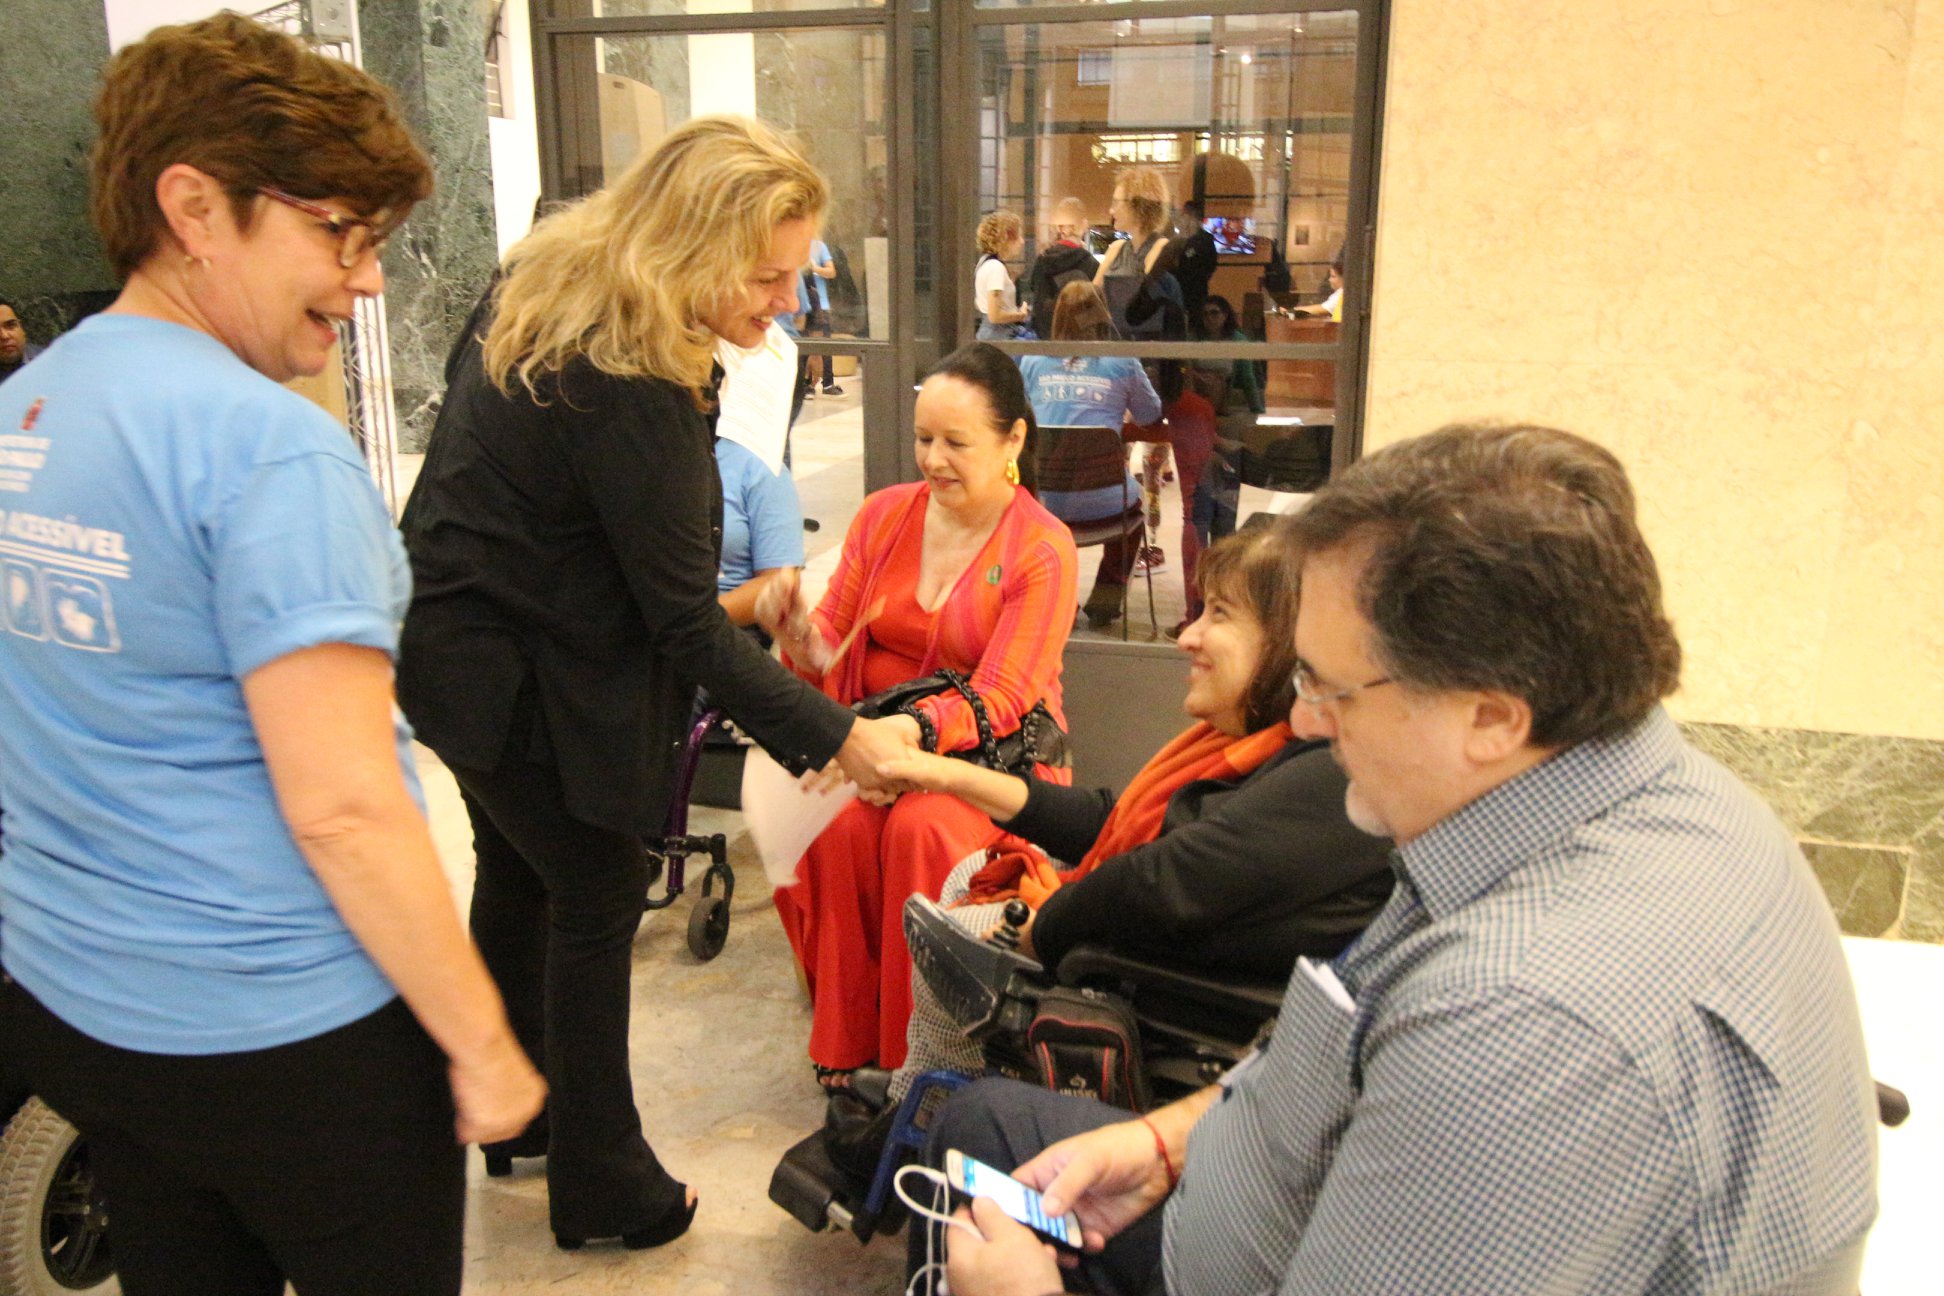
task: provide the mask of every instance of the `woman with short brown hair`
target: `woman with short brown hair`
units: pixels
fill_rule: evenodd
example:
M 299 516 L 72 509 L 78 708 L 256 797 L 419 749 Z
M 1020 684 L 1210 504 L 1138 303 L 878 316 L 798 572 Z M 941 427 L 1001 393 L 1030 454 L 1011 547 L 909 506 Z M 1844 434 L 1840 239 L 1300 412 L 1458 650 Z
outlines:
M 7 822 L 0 902 L 7 980 L 0 990 L 0 1037 L 40 1096 L 81 1129 L 113 1216 L 113 1249 L 126 1291 L 181 1296 L 386 1293 L 457 1296 L 462 1276 L 463 1142 L 510 1137 L 538 1110 L 544 1091 L 456 914 L 426 823 L 406 726 L 395 717 L 392 665 L 409 582 L 388 512 L 343 426 L 280 384 L 322 371 L 355 304 L 383 290 L 377 251 L 432 181 L 387 92 L 366 74 L 234 15 L 158 30 L 110 60 L 98 101 L 91 210 L 123 288 L 113 305 L 67 334 L 0 396 L 0 423 L 46 441 L 42 462 L 6 506 L 12 515 L 65 520 L 9 553 L 11 634 L 0 635 L 0 731 L 16 754 L 0 772 Z

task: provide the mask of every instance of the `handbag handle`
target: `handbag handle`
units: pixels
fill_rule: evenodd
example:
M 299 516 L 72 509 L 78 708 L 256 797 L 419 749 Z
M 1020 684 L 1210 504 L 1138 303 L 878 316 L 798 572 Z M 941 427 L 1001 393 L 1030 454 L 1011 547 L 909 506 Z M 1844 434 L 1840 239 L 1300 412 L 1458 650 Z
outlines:
M 948 684 L 966 700 L 973 713 L 978 734 L 980 747 L 989 768 L 1001 768 L 997 742 L 985 704 L 980 694 L 970 686 L 969 677 L 957 671 L 948 668 L 937 671 L 938 677 Z

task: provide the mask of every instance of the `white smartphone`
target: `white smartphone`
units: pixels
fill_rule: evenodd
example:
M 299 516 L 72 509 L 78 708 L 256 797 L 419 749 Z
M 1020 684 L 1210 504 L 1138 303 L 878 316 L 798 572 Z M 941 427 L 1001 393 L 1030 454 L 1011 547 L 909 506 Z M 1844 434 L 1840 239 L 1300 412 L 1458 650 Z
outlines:
M 1023 1182 L 988 1165 L 954 1150 L 948 1150 L 945 1165 L 946 1177 L 953 1188 L 968 1196 L 985 1197 L 995 1201 L 1006 1214 L 1057 1244 L 1077 1251 L 1081 1245 L 1081 1224 L 1071 1211 L 1062 1216 L 1049 1216 L 1045 1213 L 1041 1194 Z

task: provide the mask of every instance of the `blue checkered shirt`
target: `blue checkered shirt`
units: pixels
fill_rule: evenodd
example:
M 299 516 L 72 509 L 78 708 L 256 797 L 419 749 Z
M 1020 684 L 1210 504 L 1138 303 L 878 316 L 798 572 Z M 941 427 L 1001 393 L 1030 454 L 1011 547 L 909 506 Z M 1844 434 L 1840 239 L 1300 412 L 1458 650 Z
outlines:
M 1771 813 L 1725 770 L 1687 746 L 1663 711 L 1619 737 L 1572 747 L 1472 802 L 1396 853 L 1397 891 L 1363 938 L 1332 965 L 1298 966 L 1273 1040 L 1193 1130 L 1185 1174 L 1165 1217 L 1164 1274 L 1173 1296 L 1255 1293 L 1809 1293 L 1849 1286 L 1875 1207 L 1875 1112 L 1855 998 L 1830 910 L 1799 852 Z

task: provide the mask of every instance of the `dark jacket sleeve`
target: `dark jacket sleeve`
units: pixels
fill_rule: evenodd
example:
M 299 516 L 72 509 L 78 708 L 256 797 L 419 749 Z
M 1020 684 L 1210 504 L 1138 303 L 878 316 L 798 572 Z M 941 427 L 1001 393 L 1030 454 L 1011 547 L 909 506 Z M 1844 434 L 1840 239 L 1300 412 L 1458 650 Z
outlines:
M 1055 859 L 1077 865 L 1097 839 L 1116 800 L 1112 790 L 1072 787 L 1027 777 L 1028 793 L 1026 804 L 1014 818 L 1000 826 L 1041 848 Z
M 1094 942 L 1165 958 L 1181 966 L 1286 976 L 1298 953 L 1333 954 L 1370 920 L 1390 890 L 1389 844 L 1351 826 L 1344 809 L 1345 777 L 1323 743 L 1296 743 L 1231 791 L 1205 801 L 1209 812 L 1167 830 L 1153 842 L 1105 861 L 1087 876 L 1058 890 L 1042 907 L 1032 931 L 1034 949 L 1049 968 L 1077 944 Z
M 707 425 L 692 408 L 680 408 L 688 393 L 667 383 L 627 382 L 602 378 L 593 411 L 580 416 L 564 438 L 577 480 L 595 509 L 640 610 L 654 654 L 703 688 L 781 762 L 795 769 L 822 766 L 837 753 L 854 721 L 848 710 L 798 679 L 730 622 L 717 600 L 720 488 Z M 667 436 L 642 436 L 643 427 L 669 430 Z M 697 500 L 714 500 L 715 508 L 697 508 Z

